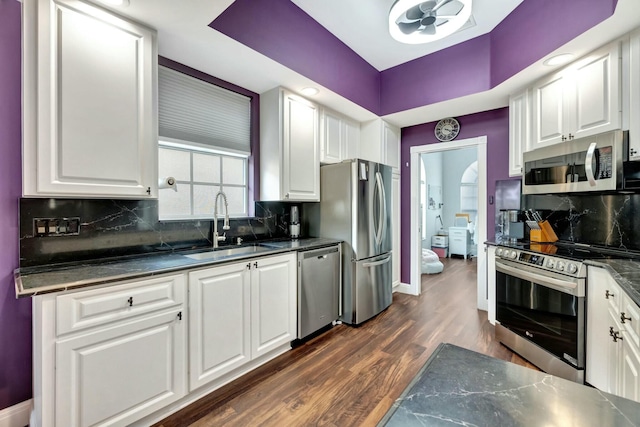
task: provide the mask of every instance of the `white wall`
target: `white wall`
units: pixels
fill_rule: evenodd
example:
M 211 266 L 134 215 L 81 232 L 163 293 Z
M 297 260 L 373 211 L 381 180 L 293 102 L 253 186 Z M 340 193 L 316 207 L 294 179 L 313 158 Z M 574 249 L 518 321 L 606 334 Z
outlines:
M 421 155 L 427 176 L 426 175 L 427 193 L 428 191 L 428 186 L 438 186 L 442 188 L 443 197 L 444 197 L 443 176 L 443 151 Z M 428 209 L 428 194 L 421 196 L 421 202 L 424 207 L 423 214 L 426 226 L 426 237 L 423 243 L 423 247 L 431 248 L 431 237 L 439 232 L 440 226 L 440 222 L 437 218 L 438 215 L 443 216 L 443 209 L 436 205 L 437 209 Z
M 443 220 L 445 227 L 453 226 L 454 222 L 455 214 L 461 212 L 460 207 L 460 184 L 462 176 L 465 171 L 473 162 L 477 161 L 477 149 L 473 147 L 461 149 L 445 151 L 443 157 L 443 197 L 444 201 L 443 212 Z

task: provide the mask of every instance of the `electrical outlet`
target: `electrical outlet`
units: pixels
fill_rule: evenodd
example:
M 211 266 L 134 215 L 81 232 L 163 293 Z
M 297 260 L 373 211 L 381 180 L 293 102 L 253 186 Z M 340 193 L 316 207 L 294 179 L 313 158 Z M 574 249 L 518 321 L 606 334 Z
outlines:
M 75 217 L 69 218 L 63 217 L 65 218 L 34 218 L 34 236 L 41 237 L 65 236 L 76 235 L 80 235 L 80 217 Z

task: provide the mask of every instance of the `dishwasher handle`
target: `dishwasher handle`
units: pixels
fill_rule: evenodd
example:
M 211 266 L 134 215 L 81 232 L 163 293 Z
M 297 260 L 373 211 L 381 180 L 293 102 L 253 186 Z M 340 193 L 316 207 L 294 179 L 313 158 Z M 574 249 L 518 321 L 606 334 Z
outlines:
M 338 253 L 338 246 L 333 246 L 333 247 L 317 249 L 317 250 L 302 251 L 299 253 L 303 259 L 314 258 L 320 259 L 324 258 L 326 259 L 329 255 L 334 253 Z

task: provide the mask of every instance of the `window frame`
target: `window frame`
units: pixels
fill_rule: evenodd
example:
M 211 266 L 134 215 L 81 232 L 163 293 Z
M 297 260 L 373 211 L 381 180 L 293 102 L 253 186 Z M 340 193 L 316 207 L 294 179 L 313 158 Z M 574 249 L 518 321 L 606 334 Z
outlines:
M 167 215 L 163 216 L 160 207 L 160 199 L 163 193 L 159 191 L 158 200 L 158 213 L 160 221 L 210 220 L 214 219 L 214 210 L 205 215 L 194 213 L 194 186 L 201 185 L 217 187 L 223 191 L 225 188 L 244 188 L 245 198 L 243 202 L 245 208 L 243 213 L 229 213 L 229 218 L 245 218 L 250 216 L 250 201 L 249 162 L 250 154 L 233 150 L 216 148 L 202 144 L 194 143 L 161 137 L 158 141 L 158 149 L 165 149 L 185 152 L 189 153 L 190 171 L 190 177 L 189 181 L 176 179 L 176 184 L 179 192 L 180 185 L 189 185 L 190 191 L 190 201 L 189 210 L 191 213 L 187 215 Z M 200 153 L 220 156 L 220 173 L 219 182 L 214 183 L 198 181 L 194 181 L 194 166 L 193 153 Z M 244 185 L 234 184 L 225 184 L 223 181 L 223 157 L 238 159 L 242 159 L 244 167 L 243 174 Z M 222 199 L 218 199 L 218 213 L 224 212 L 223 203 Z M 160 191 L 174 191 L 170 189 L 164 189 Z M 167 178 L 162 176 L 158 178 L 161 180 Z
M 251 98 L 250 141 L 251 152 L 248 158 L 248 217 L 253 217 L 255 213 L 255 201 L 259 200 L 260 188 L 260 143 L 259 139 L 260 131 L 260 95 L 242 87 L 187 66 L 178 62 L 162 56 L 158 56 L 158 64 L 183 73 L 190 76 Z M 169 138 L 163 138 L 165 141 Z

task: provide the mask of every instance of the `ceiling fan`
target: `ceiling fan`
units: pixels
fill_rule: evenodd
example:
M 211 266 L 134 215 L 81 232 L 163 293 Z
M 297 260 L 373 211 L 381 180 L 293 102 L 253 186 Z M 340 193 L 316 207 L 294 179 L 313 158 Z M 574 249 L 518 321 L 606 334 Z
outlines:
M 472 0 L 429 0 L 425 1 L 409 0 L 397 0 L 393 5 L 389 13 L 389 31 L 393 38 L 401 42 L 415 44 L 437 40 L 452 34 L 463 26 L 469 19 L 471 15 L 471 6 Z

